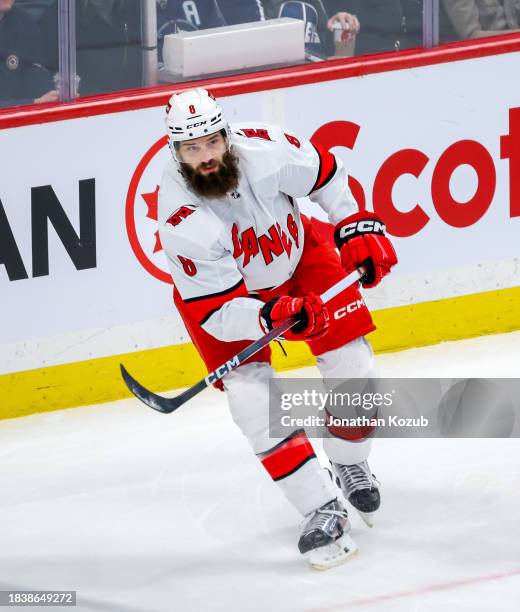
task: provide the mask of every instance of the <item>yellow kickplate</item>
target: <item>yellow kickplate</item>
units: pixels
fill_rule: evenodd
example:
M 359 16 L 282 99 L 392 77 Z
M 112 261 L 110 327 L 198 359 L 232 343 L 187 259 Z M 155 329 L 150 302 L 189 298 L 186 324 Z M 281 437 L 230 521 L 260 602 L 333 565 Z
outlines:
M 191 385 L 206 375 L 204 367 L 193 344 L 183 344 L 15 373 L 0 375 L 0 419 L 11 418 L 42 412 L 112 401 L 131 396 L 120 376 L 119 364 L 123 362 L 128 371 L 146 387 L 158 392 Z M 520 329 L 520 287 L 512 288 L 374 311 L 373 315 L 378 329 L 368 336 L 376 352 L 387 352 L 490 334 L 507 332 Z M 314 364 L 314 358 L 304 343 L 284 343 L 287 357 L 273 345 L 273 365 L 278 370 L 285 370 Z

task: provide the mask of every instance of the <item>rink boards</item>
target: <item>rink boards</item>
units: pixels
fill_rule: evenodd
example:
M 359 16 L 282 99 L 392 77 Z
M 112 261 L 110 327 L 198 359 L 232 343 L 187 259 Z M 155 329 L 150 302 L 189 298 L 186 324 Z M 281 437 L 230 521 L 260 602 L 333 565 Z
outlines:
M 164 96 L 160 105 L 107 114 L 98 109 L 94 115 L 0 130 L 0 155 L 10 164 L 0 183 L 0 305 L 2 324 L 0 335 L 0 417 L 7 417 L 116 399 L 128 395 L 118 373 L 121 360 L 141 382 L 159 390 L 189 385 L 205 373 L 173 305 L 165 260 L 156 237 L 157 186 L 169 153 L 163 136 Z M 231 122 L 263 121 L 283 124 L 288 132 L 332 149 L 346 164 L 357 201 L 385 217 L 401 263 L 381 286 L 364 293 L 379 329 L 369 337 L 377 351 L 386 351 L 519 328 L 520 286 L 518 235 L 520 230 L 520 99 L 513 75 L 518 73 L 518 52 L 490 56 L 321 81 L 263 90 L 257 83 L 251 90 L 220 98 Z M 288 368 L 312 362 L 304 345 L 291 344 L 287 359 L 275 352 L 276 367 Z M 319 208 L 304 199 L 300 203 L 305 214 L 326 220 Z

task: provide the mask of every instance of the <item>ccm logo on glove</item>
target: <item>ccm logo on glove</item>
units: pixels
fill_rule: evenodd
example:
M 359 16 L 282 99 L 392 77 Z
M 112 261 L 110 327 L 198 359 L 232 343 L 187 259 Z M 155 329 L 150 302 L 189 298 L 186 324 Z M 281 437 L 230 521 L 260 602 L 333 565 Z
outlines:
M 386 227 L 383 222 L 372 219 L 366 219 L 356 222 L 350 223 L 339 228 L 339 238 L 344 240 L 354 236 L 366 233 L 374 233 L 382 235 L 385 235 Z
M 385 234 L 386 227 L 380 218 L 373 213 L 364 211 L 355 214 L 345 219 L 336 226 L 334 236 L 337 247 L 340 251 L 341 261 L 344 268 L 348 273 L 361 266 L 365 267 L 365 273 L 361 280 L 363 287 L 368 288 L 373 287 L 379 283 L 383 277 L 389 273 L 392 266 L 397 263 L 397 257 L 394 249 L 390 241 Z

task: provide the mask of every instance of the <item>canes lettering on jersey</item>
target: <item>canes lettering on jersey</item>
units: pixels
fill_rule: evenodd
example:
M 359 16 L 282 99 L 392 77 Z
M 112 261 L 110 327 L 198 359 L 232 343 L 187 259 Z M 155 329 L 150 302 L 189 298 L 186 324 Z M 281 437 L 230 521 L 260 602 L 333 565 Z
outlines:
M 233 253 L 234 258 L 237 259 L 243 256 L 242 267 L 245 268 L 250 262 L 251 258 L 256 256 L 261 252 L 266 266 L 270 265 L 273 261 L 275 257 L 279 257 L 284 253 L 290 258 L 293 242 L 299 249 L 299 240 L 298 227 L 293 216 L 290 212 L 287 216 L 287 229 L 292 241 L 287 234 L 281 227 L 279 223 L 273 224 L 266 234 L 257 235 L 253 227 L 249 227 L 239 235 L 239 230 L 237 224 L 233 224 L 231 232 L 234 250 Z

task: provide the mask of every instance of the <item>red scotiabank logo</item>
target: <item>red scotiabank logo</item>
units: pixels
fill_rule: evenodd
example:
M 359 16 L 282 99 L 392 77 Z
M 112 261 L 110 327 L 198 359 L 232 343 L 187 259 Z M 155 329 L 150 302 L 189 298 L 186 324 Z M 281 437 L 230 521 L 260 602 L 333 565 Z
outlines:
M 419 202 L 412 209 L 404 212 L 397 209 L 392 199 L 392 189 L 402 175 L 412 175 L 419 180 L 427 165 L 434 164 L 431 183 L 431 199 L 437 215 L 448 225 L 457 228 L 469 227 L 483 217 L 491 205 L 496 189 L 496 168 L 492 155 L 484 145 L 476 140 L 465 139 L 452 143 L 436 161 L 429 158 L 427 154 L 418 149 L 401 149 L 392 154 L 381 164 L 375 176 L 371 198 L 374 211 L 382 217 L 390 234 L 397 237 L 408 237 L 419 233 L 428 223 L 430 218 Z M 167 137 L 163 137 L 153 144 L 140 161 L 132 177 L 127 195 L 126 208 L 126 223 L 129 240 L 134 253 L 139 261 L 148 272 L 163 282 L 172 283 L 169 272 L 163 268 L 164 258 L 159 262 L 157 255 L 162 250 L 157 229 L 157 203 L 159 187 L 157 183 L 160 171 L 148 175 L 147 171 L 158 154 L 164 155 L 163 149 L 167 146 Z M 500 158 L 509 162 L 509 217 L 520 217 L 520 108 L 509 109 L 509 133 L 498 137 L 500 145 Z M 347 121 L 334 121 L 323 125 L 312 136 L 311 141 L 328 150 L 334 147 L 345 147 L 353 152 L 362 126 Z M 450 180 L 455 170 L 464 164 L 473 168 L 477 177 L 477 185 L 473 196 L 466 202 L 456 201 L 450 190 Z M 362 184 L 353 176 L 349 176 L 349 185 L 356 200 L 362 209 L 366 208 L 367 194 Z M 142 234 L 138 232 L 136 221 L 140 214 L 146 218 L 138 226 L 147 227 L 154 240 L 143 240 Z
M 456 228 L 469 227 L 481 219 L 491 205 L 496 187 L 496 170 L 493 158 L 484 145 L 475 140 L 460 140 L 449 146 L 435 163 L 431 184 L 431 197 L 436 212 L 445 223 Z M 419 203 L 406 213 L 397 209 L 392 199 L 392 190 L 397 180 L 406 173 L 419 179 L 430 159 L 425 153 L 417 149 L 401 149 L 389 156 L 377 171 L 373 186 L 372 198 L 373 210 L 382 217 L 390 234 L 399 237 L 407 237 L 417 234 L 426 226 L 430 218 Z M 500 137 L 500 158 L 509 161 L 509 214 L 511 218 L 520 216 L 520 108 L 509 109 L 509 133 Z M 345 121 L 330 122 L 318 129 L 312 137 L 312 141 L 328 149 L 339 145 L 353 151 L 361 128 L 357 123 Z M 466 202 L 456 201 L 450 191 L 450 180 L 455 170 L 461 165 L 470 165 L 477 175 L 477 185 L 474 195 Z M 358 180 L 350 175 L 349 185 L 360 208 L 366 208 L 366 192 Z

